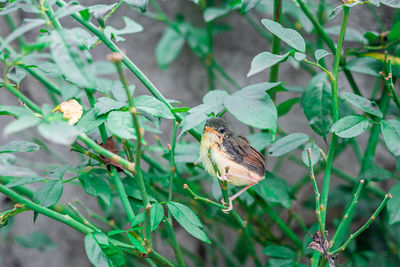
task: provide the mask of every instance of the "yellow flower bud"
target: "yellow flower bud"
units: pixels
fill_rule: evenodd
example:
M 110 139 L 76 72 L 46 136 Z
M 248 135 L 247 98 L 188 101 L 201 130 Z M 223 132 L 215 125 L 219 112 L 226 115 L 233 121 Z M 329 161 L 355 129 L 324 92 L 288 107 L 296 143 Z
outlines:
M 78 122 L 81 117 L 83 113 L 83 109 L 81 105 L 74 99 L 70 99 L 70 100 L 62 102 L 62 103 L 52 110 L 54 111 L 58 111 L 63 113 L 63 117 L 67 119 L 69 124 L 73 125 Z

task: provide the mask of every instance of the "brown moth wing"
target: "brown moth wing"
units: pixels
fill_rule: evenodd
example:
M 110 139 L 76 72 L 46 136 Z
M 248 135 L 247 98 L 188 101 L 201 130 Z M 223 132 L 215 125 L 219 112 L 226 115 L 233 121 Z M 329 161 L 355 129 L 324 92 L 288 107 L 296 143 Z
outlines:
M 260 153 L 251 146 L 247 138 L 239 135 L 233 134 L 229 134 L 231 135 L 224 137 L 222 145 L 231 159 L 238 163 L 244 165 L 248 169 L 263 177 L 265 174 L 265 160 L 262 154 Z

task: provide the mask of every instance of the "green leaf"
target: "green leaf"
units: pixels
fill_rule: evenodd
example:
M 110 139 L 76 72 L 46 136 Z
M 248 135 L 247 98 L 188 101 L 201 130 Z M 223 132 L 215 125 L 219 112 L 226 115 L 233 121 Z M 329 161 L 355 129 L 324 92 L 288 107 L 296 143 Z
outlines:
M 90 262 L 96 267 L 110 267 L 107 256 L 98 243 L 92 234 L 87 234 L 85 237 L 85 247 L 86 253 Z
M 150 213 L 151 223 L 151 231 L 155 231 L 163 219 L 164 217 L 164 209 L 162 205 L 158 203 L 151 205 Z
M 30 176 L 26 177 L 16 178 L 10 182 L 6 184 L 6 187 L 10 188 L 21 185 L 29 184 L 39 182 L 41 182 L 46 180 L 48 180 L 44 178 L 39 176 Z
M 185 43 L 185 40 L 183 36 L 175 30 L 170 27 L 167 27 L 164 32 L 161 38 L 156 47 L 155 54 L 156 61 L 160 68 L 167 69 L 172 62 L 178 57 Z
M 174 119 L 174 116 L 166 105 L 154 97 L 152 96 L 145 95 L 141 95 L 141 96 L 135 98 L 134 100 L 136 108 L 140 111 L 143 112 L 147 113 L 157 118 Z
M 276 55 L 269 52 L 261 52 L 253 58 L 249 72 L 247 73 L 247 77 L 249 77 L 266 69 L 276 64 L 284 61 L 289 57 L 290 53 L 287 53 L 283 55 Z
M 262 19 L 262 23 L 268 30 L 279 38 L 284 42 L 290 46 L 301 52 L 305 53 L 305 42 L 302 36 L 296 31 L 295 30 L 282 27 L 281 24 L 278 23 L 272 20 L 266 19 Z
M 394 8 L 400 8 L 400 1 L 398 0 L 382 0 L 379 2 L 387 6 Z
M 387 147 L 390 153 L 394 155 L 395 156 L 399 156 L 400 154 L 400 122 L 396 120 L 383 120 L 381 124 L 381 131 L 385 141 Z
M 128 100 L 126 92 L 121 82 L 119 81 L 113 81 L 111 85 L 113 87 L 111 88 L 112 94 L 118 102 L 127 103 Z M 133 96 L 136 88 L 134 84 L 132 84 L 128 86 L 129 91 L 131 96 Z M 115 66 L 112 67 L 115 68 Z
M 277 128 L 277 111 L 273 101 L 265 91 L 281 84 L 280 82 L 272 83 L 265 82 L 267 83 L 261 83 L 248 86 L 227 97 L 224 102 L 225 106 L 231 114 L 243 123 L 253 127 L 265 129 L 269 129 L 275 132 Z
M 230 11 L 231 10 L 227 7 L 207 7 L 203 12 L 203 18 L 205 22 L 210 22 L 229 13 Z
M 42 19 L 37 19 L 25 18 L 22 25 L 11 33 L 12 34 L 9 34 L 5 40 L 1 42 L 0 51 L 1 52 L 13 41 L 27 32 L 45 23 L 46 21 Z
M 178 137 L 178 138 L 185 132 L 203 123 L 207 120 L 208 116 L 204 113 L 200 112 L 195 112 L 197 113 L 191 113 L 186 116 L 182 121 L 180 124 L 181 128 L 182 128 L 181 132 Z
M 269 156 L 276 157 L 281 156 L 290 152 L 309 141 L 310 137 L 307 135 L 303 133 L 293 133 L 281 138 L 274 143 L 273 143 L 268 152 Z
M 58 245 L 52 242 L 52 241 L 48 236 L 41 232 L 33 231 L 35 232 L 33 232 L 27 236 L 16 236 L 15 235 L 14 240 L 22 246 L 26 248 L 30 248 L 39 250 L 40 251 L 44 251 L 54 249 L 58 247 Z
M 219 114 L 221 112 L 225 109 L 224 104 L 224 100 L 229 96 L 227 92 L 222 90 L 213 90 L 204 95 L 203 100 L 203 104 L 196 106 L 189 110 L 189 113 L 193 114 L 194 113 L 204 113 L 208 115 L 212 113 L 215 115 Z
M 289 209 L 290 207 L 290 203 L 289 188 L 286 181 L 270 172 L 267 171 L 265 178 L 255 187 L 255 191 L 264 199 L 271 202 L 281 204 L 284 208 Z
M 5 153 L 24 152 L 33 152 L 41 149 L 42 148 L 38 145 L 34 143 L 25 141 L 12 141 L 6 145 L 0 146 L 0 153 Z
M 128 237 L 131 243 L 136 249 L 142 253 L 147 254 L 147 252 L 145 248 L 143 246 L 132 234 L 128 232 Z
M 89 53 L 82 53 L 78 48 L 80 41 L 76 39 L 76 36 L 66 29 L 62 31 L 54 31 L 51 35 L 51 43 L 50 47 L 51 51 L 51 56 L 57 67 L 62 74 L 64 79 L 80 87 L 89 88 L 96 88 L 97 83 L 96 78 L 95 68 Z
M 313 77 L 307 86 L 302 98 L 302 105 L 304 113 L 308 120 L 312 129 L 319 135 L 324 136 L 329 132 L 332 123 L 331 108 L 331 94 L 327 85 L 325 73 L 322 73 L 314 77 Z
M 266 247 L 265 247 L 263 251 L 264 254 L 271 257 L 278 258 L 284 258 L 288 259 L 295 258 L 297 257 L 297 253 L 290 248 L 288 247 L 277 245 L 270 245 Z
M 260 151 L 264 149 L 269 145 L 271 144 L 273 140 L 273 136 L 271 133 L 259 132 L 260 133 L 256 133 L 249 136 L 247 138 L 252 146 L 257 150 Z
M 109 187 L 107 183 L 99 176 L 92 173 L 89 173 L 83 172 L 79 174 L 79 180 L 85 192 L 93 196 L 99 197 L 106 203 L 110 206 L 111 206 L 111 192 Z
M 380 182 L 388 179 L 392 177 L 392 173 L 391 172 L 380 167 L 376 164 L 373 162 L 369 164 L 365 168 L 359 175 L 358 177 L 361 179 L 370 180 L 376 182 Z
M 309 143 L 307 144 L 306 144 L 302 152 L 302 160 L 304 164 L 308 167 L 309 167 L 309 158 L 307 150 L 309 148 L 311 148 L 311 166 L 314 166 L 319 161 L 321 152 L 319 147 L 314 143 Z
M 321 59 L 330 54 L 332 54 L 323 49 L 319 49 L 317 50 L 316 50 L 314 55 L 316 59 L 317 62 Z
M 333 124 L 330 131 L 335 133 L 337 135 L 342 138 L 350 138 L 355 137 L 361 134 L 367 129 L 369 125 L 369 121 L 362 117 L 362 116 L 355 115 L 351 115 L 340 119 L 340 120 Z
M 56 120 L 58 121 L 51 121 L 48 123 L 42 123 L 38 126 L 38 130 L 41 135 L 48 140 L 58 144 L 68 145 L 72 144 L 75 140 L 79 132 L 77 128 L 69 124 L 68 122 L 64 121 Z
M 207 243 L 211 243 L 209 239 L 203 230 L 203 226 L 201 222 L 195 213 L 191 209 L 184 205 L 176 202 L 171 202 L 166 202 L 168 208 L 172 215 L 176 220 L 188 233 L 202 241 Z
M 13 133 L 19 132 L 21 131 L 37 125 L 39 124 L 40 120 L 38 117 L 30 115 L 24 115 L 13 121 L 6 126 L 3 133 L 6 136 Z
M 125 23 L 125 27 L 121 29 L 117 29 L 111 26 L 107 26 L 104 31 L 104 33 L 107 37 L 111 39 L 115 39 L 116 42 L 125 40 L 122 36 L 122 35 L 140 32 L 143 30 L 143 27 L 139 24 L 127 17 L 123 17 L 123 19 Z
M 382 62 L 374 58 L 368 57 L 360 57 L 352 60 L 347 63 L 345 68 L 350 71 L 359 73 L 373 76 L 377 77 L 381 77 L 380 76 L 379 72 L 382 70 L 383 66 Z
M 96 117 L 94 108 L 86 112 L 78 122 L 76 125 L 76 128 L 83 132 L 87 133 L 91 131 L 96 128 L 105 121 L 107 117 L 105 116 L 97 116 Z
M 147 0 L 125 0 L 126 4 L 127 2 L 128 4 L 133 6 L 139 8 L 143 13 L 146 12 L 147 2 Z
M 56 203 L 60 198 L 62 194 L 63 190 L 63 185 L 61 181 L 59 180 L 51 180 L 43 185 L 34 193 L 33 200 L 38 202 L 41 206 L 48 207 Z
M 135 131 L 132 119 L 132 114 L 128 111 L 113 111 L 111 112 L 110 112 L 107 119 L 106 124 L 107 129 L 114 135 L 115 135 L 123 139 L 132 139 L 136 140 L 136 131 Z
M 279 117 L 284 115 L 288 113 L 294 105 L 300 101 L 300 98 L 296 97 L 280 103 L 277 108 L 278 116 Z
M 98 98 L 96 103 L 95 104 L 94 109 L 97 116 L 99 116 L 107 113 L 110 111 L 114 110 L 119 109 L 125 106 L 125 103 L 119 102 L 107 97 L 101 97 L 99 98 Z
M 363 111 L 370 114 L 378 117 L 382 119 L 383 115 L 375 101 L 371 101 L 361 96 L 346 92 L 345 94 L 344 92 L 344 98 L 354 106 Z
M 8 160 L 0 158 L 0 175 L 5 176 L 19 177 L 30 176 L 36 176 L 37 174 L 32 170 L 31 169 L 19 166 L 10 165 L 8 162 L 2 162 L 3 160 L 6 161 Z M 1 155 L 12 155 L 10 154 L 0 154 Z
M 120 234 L 124 234 L 128 231 L 126 230 L 122 230 L 116 229 L 118 230 L 112 230 L 107 233 L 107 236 L 111 236 Z
M 400 183 L 398 183 L 390 189 L 389 192 L 391 194 L 392 198 L 388 200 L 387 205 L 388 212 L 389 216 L 389 225 L 392 225 L 396 223 L 400 222 Z
M 353 28 L 347 27 L 346 29 L 345 40 L 344 38 L 345 41 L 354 42 L 358 42 L 363 44 L 367 43 L 367 39 L 364 37 L 362 33 L 357 30 Z M 330 35 L 334 35 L 339 36 L 341 27 L 340 25 L 336 25 L 336 26 L 325 28 L 325 32 Z

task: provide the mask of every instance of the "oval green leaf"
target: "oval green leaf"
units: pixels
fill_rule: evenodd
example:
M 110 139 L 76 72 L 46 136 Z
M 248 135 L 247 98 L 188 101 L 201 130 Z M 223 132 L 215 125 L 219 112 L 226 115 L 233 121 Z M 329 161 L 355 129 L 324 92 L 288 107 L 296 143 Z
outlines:
M 361 134 L 367 129 L 369 125 L 369 121 L 362 117 L 362 116 L 355 115 L 351 115 L 343 118 L 338 121 L 332 125 L 331 130 L 331 132 L 333 132 L 337 135 L 342 138 L 351 138 L 357 136 Z
M 269 155 L 273 157 L 276 157 L 281 156 L 290 152 L 309 141 L 310 137 L 307 135 L 303 133 L 293 133 L 277 140 L 270 148 L 269 151 Z

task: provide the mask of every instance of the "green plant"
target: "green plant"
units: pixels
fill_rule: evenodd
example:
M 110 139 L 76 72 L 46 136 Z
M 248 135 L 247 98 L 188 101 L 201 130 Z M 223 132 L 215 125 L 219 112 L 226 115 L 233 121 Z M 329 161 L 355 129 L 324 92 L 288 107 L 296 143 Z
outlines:
M 22 212 L 34 211 L 34 222 L 40 213 L 71 227 L 85 235 L 85 249 L 91 263 L 96 266 L 121 266 L 146 263 L 152 266 L 210 266 L 213 256 L 222 258 L 226 266 L 240 266 L 250 257 L 255 266 L 316 266 L 335 265 L 336 256 L 340 254 L 346 264 L 400 265 L 399 251 L 400 241 L 398 231 L 400 196 L 397 170 L 387 170 L 374 161 L 379 142 L 384 143 L 397 162 L 400 154 L 400 124 L 398 120 L 400 103 L 395 86 L 396 79 L 400 74 L 400 12 L 395 9 L 392 26 L 387 30 L 375 10 L 381 3 L 387 9 L 400 7 L 399 1 L 349 1 L 333 9 L 322 0 L 317 4 L 311 2 L 274 0 L 273 9 L 268 1 L 222 1 L 219 5 L 207 0 L 193 1 L 205 22 L 198 27 L 182 15 L 171 20 L 156 0 L 144 1 L 125 0 L 108 5 L 83 6 L 79 2 L 14 0 L 1 2 L 1 15 L 12 31 L 6 38 L 0 38 L 0 55 L 3 67 L 2 89 L 12 93 L 22 104 L 18 106 L 0 105 L 0 114 L 16 118 L 4 128 L 4 135 L 11 135 L 36 126 L 40 138 L 28 141 L 13 141 L 0 147 L 0 192 L 14 201 L 14 206 L 0 212 L 1 227 L 12 223 L 11 218 Z M 228 184 L 214 181 L 212 193 L 204 189 L 199 180 L 208 176 L 197 162 L 198 148 L 204 123 L 210 116 L 222 116 L 229 112 L 235 119 L 248 126 L 251 133 L 248 137 L 252 145 L 277 161 L 264 180 L 236 201 L 234 210 L 226 214 L 220 210 L 226 207 L 217 201 L 222 197 L 227 204 Z M 209 91 L 198 106 L 189 108 L 174 100 L 169 100 L 117 45 L 126 35 L 142 31 L 143 27 L 128 17 L 123 17 L 124 28 L 114 28 L 107 19 L 117 15 L 121 6 L 129 7 L 132 11 L 165 24 L 165 30 L 156 48 L 155 58 L 160 68 L 167 69 L 178 56 L 186 44 L 203 65 L 208 78 Z M 251 76 L 270 68 L 269 77 L 264 82 L 241 87 L 216 60 L 212 37 L 226 29 L 218 20 L 231 13 L 239 13 L 271 46 L 271 52 L 262 52 L 253 58 L 247 76 Z M 286 133 L 278 125 L 278 118 L 288 113 L 298 103 L 303 108 L 306 122 L 321 139 L 313 138 L 303 133 Z M 355 14 L 360 5 L 367 5 L 382 30 L 381 34 L 370 31 L 362 34 L 348 26 L 351 9 Z M 82 202 L 64 204 L 58 202 L 66 186 L 80 186 L 88 194 L 97 198 L 102 214 L 95 213 Z M 310 81 L 305 89 L 286 86 L 278 68 L 287 61 L 311 74 Z M 33 77 L 45 87 L 52 104 L 38 105 L 20 91 L 20 84 L 27 74 Z M 61 163 L 56 166 L 26 165 L 12 153 L 33 152 L 41 149 L 51 154 Z M 176 227 L 182 227 L 201 242 L 209 257 L 201 257 L 186 249 L 183 240 L 178 240 L 175 234 Z M 289 162 L 307 169 L 309 173 L 292 185 L 278 175 L 286 157 Z M 335 167 L 334 160 L 342 153 L 348 154 L 353 152 L 359 163 L 359 175 L 354 177 Z M 47 146 L 47 142 L 65 145 L 81 156 L 81 164 L 74 166 L 67 164 Z M 56 245 L 42 233 L 33 232 L 31 236 L 14 238 L 24 246 L 42 249 Z M 169 123 L 172 134 L 171 145 L 166 146 L 158 139 L 151 141 L 147 133 L 163 134 L 160 129 L 160 122 Z M 373 88 L 359 89 L 353 77 L 357 72 L 376 78 Z M 154 245 L 153 236 L 159 236 L 169 244 L 176 257 L 168 258 L 161 255 L 162 248 Z M 105 45 L 108 61 L 93 61 L 90 51 L 101 43 Z M 126 75 L 134 75 L 152 95 L 137 95 L 134 84 L 129 84 Z M 310 203 L 297 198 L 299 191 L 307 185 L 312 186 L 315 193 Z M 19 9 L 38 18 L 26 19 L 17 27 L 11 15 Z M 311 220 L 293 208 L 293 203 L 315 210 L 316 217 Z M 59 20 L 70 15 L 81 27 L 66 29 Z M 327 12 L 330 20 L 342 15 L 339 27 L 326 28 Z M 343 49 L 348 31 L 359 47 Z M 358 136 L 368 130 L 369 136 L 362 154 Z M 40 28 L 37 38 L 30 42 L 24 37 L 27 32 Z M 234 236 L 236 244 L 232 252 L 225 239 L 227 234 Z M 273 13 L 272 19 L 263 18 L 259 23 L 255 16 L 266 11 Z M 354 93 L 339 91 L 346 79 Z M 332 177 L 344 180 L 345 185 L 332 187 Z M 334 204 L 343 208 L 343 215 L 334 214 Z M 383 189 L 382 182 L 393 185 L 387 194 Z M 278 103 L 279 94 L 288 95 L 288 100 Z M 329 148 L 324 151 L 319 140 L 325 140 Z M 375 234 L 364 231 L 374 224 Z M 28 184 L 41 183 L 35 191 Z M 323 181 L 317 181 L 320 172 L 324 172 Z M 187 133 L 195 139 L 181 139 Z M 301 150 L 301 159 L 292 151 Z M 315 42 L 305 37 L 315 35 Z

